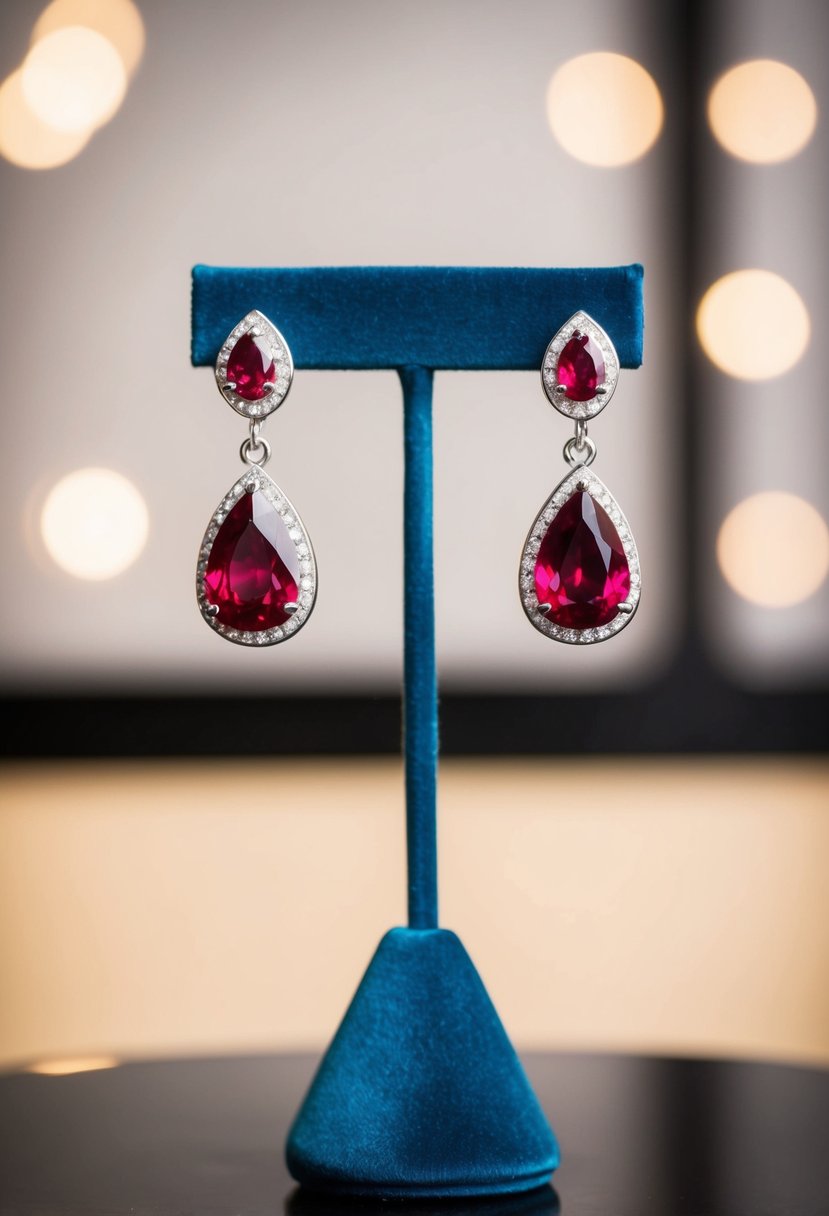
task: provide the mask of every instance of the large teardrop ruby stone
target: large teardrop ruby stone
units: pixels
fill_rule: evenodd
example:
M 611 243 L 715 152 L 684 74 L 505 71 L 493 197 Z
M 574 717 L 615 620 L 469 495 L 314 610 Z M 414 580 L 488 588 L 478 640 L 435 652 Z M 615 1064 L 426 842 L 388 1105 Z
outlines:
M 222 523 L 212 545 L 204 577 L 206 598 L 209 604 L 219 606 L 217 621 L 230 628 L 248 632 L 262 631 L 284 624 L 292 613 L 285 611 L 285 605 L 298 600 L 299 559 L 296 548 L 278 511 L 259 489 L 251 493 L 246 493 L 236 502 Z
M 228 383 L 234 385 L 234 391 L 245 400 L 252 401 L 260 400 L 270 392 L 276 379 L 276 366 L 271 354 L 268 340 L 263 335 L 255 335 L 249 332 L 242 335 L 231 350 L 227 363 L 226 376 Z
M 565 387 L 565 396 L 569 399 L 577 401 L 587 401 L 596 396 L 597 389 L 603 385 L 606 373 L 604 359 L 601 349 L 588 334 L 576 333 L 567 343 L 562 350 L 558 360 L 557 371 L 558 383 Z
M 550 604 L 547 619 L 564 628 L 585 629 L 603 625 L 617 617 L 619 604 L 626 600 L 630 589 L 630 571 L 619 534 L 608 514 L 588 492 L 579 490 L 569 498 L 552 521 L 541 542 L 535 565 L 535 586 L 539 604 Z

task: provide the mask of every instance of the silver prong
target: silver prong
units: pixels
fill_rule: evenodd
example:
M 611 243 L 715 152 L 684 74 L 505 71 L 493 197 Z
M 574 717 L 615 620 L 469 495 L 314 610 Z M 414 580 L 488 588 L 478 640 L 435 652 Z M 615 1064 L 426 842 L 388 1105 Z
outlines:
M 537 610 L 541 613 L 546 614 L 550 612 L 552 605 L 549 603 L 541 603 L 537 605 Z
M 297 602 L 286 602 L 283 606 L 283 611 L 289 615 L 293 615 L 298 609 L 299 605 Z
M 249 331 L 252 336 L 261 336 L 262 330 L 259 325 L 254 325 Z
M 262 388 L 265 392 L 272 392 L 276 385 L 272 382 L 267 382 L 267 381 L 263 383 Z
M 219 605 L 213 604 L 205 606 L 204 612 L 207 617 L 213 618 L 217 617 L 220 611 Z
M 606 395 L 606 389 L 602 388 L 597 388 L 596 391 L 595 395 L 597 396 L 601 396 Z
M 259 484 L 257 480 L 252 480 L 245 484 L 245 489 L 248 494 L 252 494 L 256 492 L 259 488 Z
M 617 607 L 618 612 L 625 614 L 629 614 L 633 612 L 633 606 L 628 603 L 620 603 Z
M 558 394 L 564 394 L 566 391 L 566 386 L 558 383 L 555 387 L 554 392 Z
M 222 392 L 231 391 L 235 391 L 236 387 L 236 383 L 228 381 L 222 386 Z

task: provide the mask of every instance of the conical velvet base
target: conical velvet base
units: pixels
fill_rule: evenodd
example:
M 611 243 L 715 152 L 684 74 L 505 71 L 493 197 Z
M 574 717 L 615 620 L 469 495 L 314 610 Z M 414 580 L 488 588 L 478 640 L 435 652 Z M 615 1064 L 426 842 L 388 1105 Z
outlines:
M 287 1139 L 287 1164 L 295 1180 L 314 1189 L 380 1197 L 492 1195 L 523 1191 L 546 1184 L 559 1161 L 558 1145 L 479 976 L 457 936 L 447 930 L 394 929 L 385 935 L 319 1068 Z

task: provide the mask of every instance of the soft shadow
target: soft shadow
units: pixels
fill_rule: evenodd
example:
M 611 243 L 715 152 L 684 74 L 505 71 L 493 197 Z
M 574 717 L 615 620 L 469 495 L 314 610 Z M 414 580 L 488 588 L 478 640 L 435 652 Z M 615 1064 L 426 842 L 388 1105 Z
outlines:
M 407 1216 L 559 1216 L 561 1209 L 558 1195 L 552 1186 L 547 1185 L 522 1194 L 485 1197 L 464 1197 L 441 1199 L 404 1198 L 388 1199 L 337 1195 L 313 1191 L 298 1186 L 285 1200 L 285 1216 L 385 1216 L 395 1209 Z

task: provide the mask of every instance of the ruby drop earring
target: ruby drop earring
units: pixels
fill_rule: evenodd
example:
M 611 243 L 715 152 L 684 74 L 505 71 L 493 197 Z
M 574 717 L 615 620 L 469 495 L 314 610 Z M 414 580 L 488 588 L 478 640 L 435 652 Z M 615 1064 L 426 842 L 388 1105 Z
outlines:
M 596 456 L 596 445 L 588 435 L 588 422 L 607 406 L 617 386 L 620 365 L 614 346 L 602 328 L 585 313 L 577 311 L 555 335 L 546 350 L 542 366 L 542 386 L 553 407 L 575 422 L 575 434 L 564 444 L 564 458 L 572 468 L 543 505 L 528 534 L 520 561 L 519 590 L 522 606 L 532 625 L 547 637 L 564 643 L 587 644 L 602 641 L 616 634 L 631 621 L 640 600 L 640 574 L 638 554 L 630 528 L 614 497 L 590 468 Z
M 261 433 L 263 421 L 283 403 L 293 380 L 293 363 L 285 338 L 263 314 L 253 310 L 231 332 L 221 347 L 215 366 L 216 381 L 224 400 L 249 421 L 249 435 L 241 444 L 240 455 L 247 469 L 226 493 L 210 519 L 199 551 L 196 586 L 198 604 L 204 620 L 224 639 L 242 645 L 275 645 L 294 635 L 304 626 L 313 608 L 317 589 L 317 568 L 310 539 L 298 513 L 278 485 L 263 470 L 271 455 L 271 446 Z

